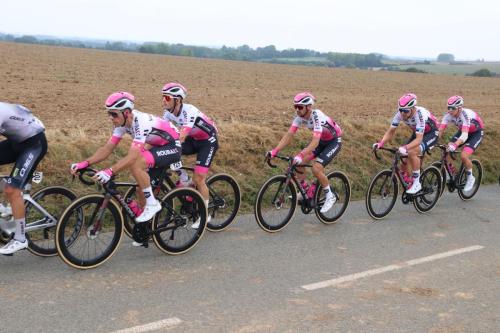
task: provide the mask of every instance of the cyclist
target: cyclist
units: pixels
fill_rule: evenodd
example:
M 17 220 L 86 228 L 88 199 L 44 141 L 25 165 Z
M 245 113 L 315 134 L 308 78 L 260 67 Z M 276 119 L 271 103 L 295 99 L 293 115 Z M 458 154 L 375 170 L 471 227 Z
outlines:
M 23 191 L 24 187 L 30 180 L 36 168 L 47 152 L 47 144 L 44 125 L 40 120 L 33 115 L 31 111 L 22 105 L 0 102 L 0 134 L 8 138 L 0 143 L 0 165 L 12 163 L 16 163 L 9 177 L 4 178 L 0 183 L 0 187 L 4 187 L 4 193 L 11 206 L 14 220 L 16 227 L 14 237 L 4 246 L 0 250 L 0 254 L 10 255 L 17 251 L 28 247 L 28 242 L 25 235 L 25 208 L 23 196 Z
M 204 199 L 207 206 L 209 201 L 209 191 L 206 182 L 207 175 L 211 164 L 219 146 L 217 136 L 218 130 L 214 122 L 197 108 L 190 104 L 184 103 L 187 93 L 187 89 L 179 83 L 172 82 L 164 85 L 162 89 L 163 103 L 165 112 L 163 118 L 173 122 L 181 127 L 180 134 L 180 141 L 182 145 L 182 155 L 188 155 L 197 154 L 197 159 L 193 179 L 195 186 Z M 180 169 L 180 180 L 184 183 L 188 180 L 188 176 L 185 170 Z M 199 221 L 192 225 L 193 229 L 199 227 Z M 208 215 L 207 222 L 210 222 L 212 216 Z
M 401 120 L 410 127 L 413 131 L 412 135 L 405 145 L 399 147 L 399 152 L 404 156 L 408 156 L 409 162 L 409 166 L 412 172 L 412 186 L 405 192 L 409 194 L 414 194 L 421 190 L 420 175 L 420 161 L 418 155 L 423 153 L 436 144 L 438 136 L 438 123 L 435 116 L 429 111 L 423 107 L 417 105 L 417 96 L 412 93 L 407 93 L 398 99 L 398 110 L 393 118 L 391 125 L 382 138 L 378 143 L 373 144 L 374 149 L 381 148 L 387 142 L 391 140 Z
M 166 167 L 180 161 L 180 153 L 179 132 L 172 123 L 157 117 L 134 109 L 134 96 L 127 92 L 115 92 L 106 99 L 105 106 L 114 128 L 111 138 L 90 157 L 82 162 L 72 164 L 70 170 L 72 174 L 91 165 L 105 160 L 114 150 L 124 135 L 128 133 L 134 138 L 126 156 L 110 167 L 96 173 L 94 178 L 102 183 L 108 182 L 112 176 L 126 169 L 130 170 L 142 191 L 137 191 L 139 205 L 144 208 L 143 212 L 135 219 L 143 229 L 147 226 L 146 222 L 150 220 L 161 209 L 161 205 L 155 198 L 151 188 L 150 177 L 146 169 Z
M 301 92 L 294 97 L 293 103 L 296 115 L 288 131 L 282 138 L 277 146 L 265 155 L 269 158 L 273 158 L 284 148 L 291 143 L 292 139 L 299 127 L 304 126 L 312 130 L 313 134 L 311 142 L 300 152 L 293 158 L 293 163 L 297 165 L 316 159 L 312 167 L 313 175 L 317 178 L 324 191 L 325 197 L 325 201 L 320 211 L 325 214 L 330 209 L 337 200 L 330 188 L 329 182 L 324 172 L 325 165 L 328 165 L 339 152 L 342 146 L 341 141 L 342 131 L 338 124 L 320 110 L 313 108 L 316 98 L 309 92 Z M 305 177 L 304 168 L 298 168 L 298 178 L 302 183 Z
M 439 135 L 441 136 L 449 123 L 453 123 L 458 128 L 458 132 L 451 139 L 447 146 L 447 150 L 451 152 L 455 151 L 457 147 L 464 146 L 461 155 L 461 160 L 465 167 L 467 175 L 466 185 L 465 183 L 464 191 L 470 191 L 473 187 L 475 182 L 475 178 L 472 174 L 472 162 L 470 161 L 470 157 L 478 147 L 482 141 L 484 134 L 484 123 L 477 113 L 470 109 L 464 108 L 464 99 L 460 96 L 456 95 L 450 97 L 447 102 L 447 112 L 443 118 L 439 128 Z M 448 156 L 448 163 L 452 162 L 450 161 Z

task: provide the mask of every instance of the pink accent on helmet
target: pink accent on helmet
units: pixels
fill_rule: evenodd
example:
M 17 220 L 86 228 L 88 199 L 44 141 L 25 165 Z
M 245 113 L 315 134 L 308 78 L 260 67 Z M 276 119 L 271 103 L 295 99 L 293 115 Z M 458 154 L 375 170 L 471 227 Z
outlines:
M 165 84 L 163 88 L 162 89 L 162 94 L 165 95 L 169 95 L 175 97 L 180 97 L 184 99 L 185 98 L 187 94 L 187 90 L 184 86 L 179 83 L 175 82 L 172 82 Z
M 456 95 L 454 96 L 452 96 L 448 99 L 447 104 L 448 106 L 453 107 L 463 106 L 464 104 L 464 102 L 463 97 Z
M 311 93 L 307 92 L 301 92 L 294 97 L 294 105 L 313 105 L 315 101 L 315 98 Z
M 415 94 L 411 93 L 408 93 L 404 95 L 398 100 L 398 106 L 401 108 L 410 108 L 416 105 L 417 103 L 417 97 Z
M 134 109 L 134 105 L 135 97 L 131 94 L 127 92 L 115 92 L 108 97 L 105 102 L 105 107 L 109 110 L 113 109 L 114 110 L 123 110 L 128 108 L 128 109 L 132 110 Z

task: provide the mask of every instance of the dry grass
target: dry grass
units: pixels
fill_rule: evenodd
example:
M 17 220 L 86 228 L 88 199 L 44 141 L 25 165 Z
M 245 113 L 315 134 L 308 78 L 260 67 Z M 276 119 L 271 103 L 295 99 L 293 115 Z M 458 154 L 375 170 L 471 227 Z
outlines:
M 297 91 L 311 90 L 318 99 L 318 107 L 339 122 L 345 132 L 342 152 L 330 168 L 338 168 L 348 173 L 358 199 L 364 190 L 370 177 L 382 165 L 374 161 L 370 151 L 371 144 L 382 136 L 393 114 L 397 98 L 406 91 L 414 91 L 419 97 L 420 104 L 430 109 L 440 117 L 444 111 L 443 105 L 450 94 L 462 94 L 466 99 L 467 106 L 478 111 L 486 122 L 486 138 L 478 154 L 486 169 L 486 181 L 493 181 L 500 171 L 498 149 L 495 143 L 500 137 L 500 80 L 488 78 L 458 77 L 435 75 L 322 68 L 189 58 L 5 43 L 0 43 L 0 100 L 21 103 L 31 108 L 47 126 L 50 154 L 41 167 L 52 182 L 65 183 L 68 178 L 66 172 L 69 163 L 87 156 L 106 140 L 112 130 L 103 109 L 103 100 L 114 90 L 128 90 L 136 96 L 136 107 L 141 111 L 162 115 L 160 89 L 166 81 L 180 81 L 189 88 L 188 101 L 216 119 L 220 132 L 221 147 L 215 159 L 214 170 L 227 172 L 236 176 L 244 192 L 244 200 L 250 204 L 261 183 L 273 172 L 264 165 L 263 154 L 274 146 L 288 127 L 294 114 L 289 101 Z M 311 134 L 303 130 L 288 153 L 297 152 L 309 139 Z M 400 130 L 399 141 L 410 133 L 406 130 Z M 120 155 L 128 148 L 123 145 Z

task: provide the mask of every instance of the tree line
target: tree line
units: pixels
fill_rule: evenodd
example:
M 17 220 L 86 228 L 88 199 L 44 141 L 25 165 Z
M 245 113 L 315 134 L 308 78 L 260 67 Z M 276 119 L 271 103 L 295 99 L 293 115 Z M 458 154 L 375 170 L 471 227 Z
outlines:
M 387 66 L 382 63 L 383 55 L 374 53 L 366 54 L 350 53 L 320 52 L 308 49 L 293 49 L 277 50 L 273 44 L 263 47 L 252 48 L 247 45 L 232 47 L 224 46 L 217 48 L 158 42 L 132 43 L 119 41 L 74 40 L 51 38 L 44 38 L 27 35 L 18 37 L 7 34 L 0 34 L 0 40 L 22 43 L 51 45 L 82 48 L 89 48 L 119 51 L 194 57 L 263 62 L 334 67 L 363 68 Z

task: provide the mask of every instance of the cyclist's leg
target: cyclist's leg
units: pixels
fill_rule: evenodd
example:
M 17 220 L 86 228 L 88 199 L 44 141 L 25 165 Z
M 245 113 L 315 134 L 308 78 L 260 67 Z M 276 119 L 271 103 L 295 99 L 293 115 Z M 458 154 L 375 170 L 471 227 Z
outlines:
M 194 143 L 195 150 L 197 151 L 197 158 L 196 165 L 194 171 L 193 180 L 198 190 L 204 199 L 208 207 L 209 196 L 209 192 L 208 188 L 206 184 L 206 180 L 209 169 L 214 157 L 218 149 L 218 143 L 217 138 L 215 135 L 210 138 L 206 140 L 202 140 Z
M 472 169 L 472 163 L 470 159 L 470 157 L 481 143 L 483 138 L 484 133 L 483 130 L 477 130 L 477 131 L 473 133 L 469 133 L 468 137 L 466 141 L 463 145 L 463 149 L 461 155 L 461 159 L 466 169 L 466 170 L 471 171 Z
M 197 151 L 195 147 L 195 142 L 192 138 L 188 136 L 182 144 L 182 155 L 191 155 L 196 154 Z M 181 169 L 177 171 L 179 178 L 181 184 L 188 186 L 187 185 L 189 181 L 189 176 L 185 169 Z
M 23 197 L 23 188 L 30 180 L 34 171 L 47 152 L 47 141 L 43 132 L 28 139 L 21 143 L 14 143 L 12 146 L 13 150 L 18 153 L 15 165 L 10 175 L 6 180 L 4 192 L 11 206 L 14 219 L 16 223 L 16 229 L 13 241 L 8 244 L 1 249 L 0 253 L 5 254 L 11 254 L 19 250 L 27 247 L 27 243 L 25 235 L 25 209 Z
M 328 179 L 324 173 L 324 167 L 330 163 L 340 151 L 342 146 L 341 138 L 337 138 L 331 142 L 325 144 L 319 143 L 323 148 L 319 153 L 313 165 L 313 174 L 318 180 L 324 192 L 325 200 L 324 204 L 321 210 L 322 214 L 323 213 L 327 212 L 332 206 L 335 202 L 335 197 L 330 187 Z

